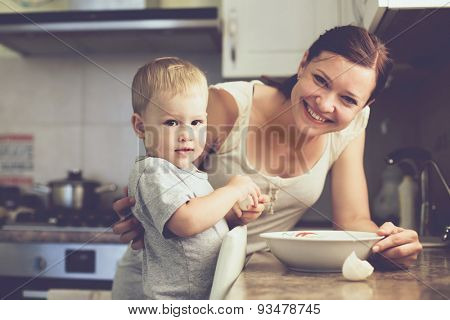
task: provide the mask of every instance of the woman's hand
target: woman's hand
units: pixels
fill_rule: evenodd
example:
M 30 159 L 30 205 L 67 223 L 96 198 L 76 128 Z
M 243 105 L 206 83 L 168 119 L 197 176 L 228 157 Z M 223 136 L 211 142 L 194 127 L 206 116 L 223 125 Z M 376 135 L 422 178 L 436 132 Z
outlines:
M 414 264 L 419 254 L 422 250 L 422 246 L 419 240 L 417 232 L 413 230 L 407 230 L 396 226 L 390 222 L 386 222 L 381 226 L 377 232 L 378 235 L 386 237 L 375 244 L 372 250 L 375 254 L 372 261 L 382 269 L 407 268 Z
M 126 197 L 118 200 L 113 203 L 113 208 L 116 213 L 121 217 L 119 221 L 113 225 L 113 232 L 120 235 L 120 241 L 123 243 L 129 243 L 131 240 L 131 247 L 136 250 L 142 249 L 144 247 L 144 243 L 143 239 L 144 231 L 140 223 L 131 213 L 130 209 L 135 203 L 134 198 L 127 196 L 127 189 L 125 189 L 125 193 Z

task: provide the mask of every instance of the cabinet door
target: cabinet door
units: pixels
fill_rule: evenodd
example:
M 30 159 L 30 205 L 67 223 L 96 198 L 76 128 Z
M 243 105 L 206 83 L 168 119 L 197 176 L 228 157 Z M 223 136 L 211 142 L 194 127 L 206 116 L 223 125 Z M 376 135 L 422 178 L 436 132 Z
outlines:
M 363 24 L 363 20 L 364 12 L 367 0 L 340 0 L 341 22 L 340 20 L 341 25 L 349 25 L 349 24 L 353 25 L 362 26 Z
M 226 78 L 249 77 L 258 77 L 262 75 L 277 76 L 288 76 L 294 74 L 304 53 L 316 38 L 326 29 L 338 24 L 338 1 L 330 0 L 222 0 L 223 36 L 222 75 Z

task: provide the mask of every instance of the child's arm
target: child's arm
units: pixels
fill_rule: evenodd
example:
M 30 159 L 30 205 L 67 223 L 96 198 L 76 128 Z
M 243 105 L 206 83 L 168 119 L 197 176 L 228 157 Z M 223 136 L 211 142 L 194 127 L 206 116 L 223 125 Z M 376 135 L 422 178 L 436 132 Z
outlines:
M 187 203 L 178 208 L 169 220 L 166 225 L 169 230 L 176 235 L 182 237 L 188 237 L 199 233 L 213 226 L 228 213 L 236 202 L 250 195 L 251 195 L 257 205 L 260 191 L 256 184 L 248 176 L 234 176 L 227 185 L 214 191 L 210 194 L 206 196 L 194 198 Z

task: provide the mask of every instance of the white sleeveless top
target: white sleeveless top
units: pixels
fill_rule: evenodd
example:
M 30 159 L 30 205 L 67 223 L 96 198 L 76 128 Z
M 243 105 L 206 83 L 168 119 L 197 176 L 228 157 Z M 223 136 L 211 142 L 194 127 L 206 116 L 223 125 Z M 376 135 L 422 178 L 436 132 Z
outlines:
M 248 241 L 247 254 L 263 249 L 266 245 L 264 239 L 259 237 L 259 233 L 291 230 L 303 215 L 308 207 L 312 206 L 318 199 L 322 192 L 327 174 L 332 165 L 350 141 L 354 139 L 366 129 L 370 111 L 368 106 L 362 109 L 348 127 L 340 131 L 327 134 L 326 146 L 321 157 L 309 171 L 299 176 L 287 178 L 265 175 L 258 172 L 249 164 L 247 157 L 247 130 L 252 106 L 253 88 L 255 84 L 263 84 L 259 81 L 243 82 L 243 81 L 218 84 L 210 87 L 220 90 L 225 90 L 234 98 L 238 108 L 238 116 L 233 127 L 228 136 L 218 150 L 208 156 L 205 166 L 208 173 L 208 179 L 214 189 L 224 186 L 232 176 L 239 174 L 250 176 L 260 188 L 262 193 L 271 196 L 271 203 L 258 219 L 248 224 Z

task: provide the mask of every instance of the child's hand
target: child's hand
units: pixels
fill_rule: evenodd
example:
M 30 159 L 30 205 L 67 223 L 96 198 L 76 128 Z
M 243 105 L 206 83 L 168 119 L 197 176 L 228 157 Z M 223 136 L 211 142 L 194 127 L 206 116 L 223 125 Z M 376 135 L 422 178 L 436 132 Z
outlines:
M 258 198 L 262 195 L 260 189 L 253 181 L 250 177 L 241 175 L 237 175 L 232 177 L 228 183 L 228 185 L 234 188 L 238 191 L 239 195 L 238 201 L 243 201 L 250 196 L 252 200 L 251 202 L 252 210 L 257 208 L 259 202 Z
M 236 203 L 227 215 L 226 218 L 227 222 L 232 226 L 239 225 L 244 225 L 260 217 L 265 208 L 264 204 L 270 201 L 269 195 L 261 195 L 258 200 L 259 204 L 255 207 L 251 207 L 247 210 L 241 210 L 239 203 Z

